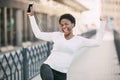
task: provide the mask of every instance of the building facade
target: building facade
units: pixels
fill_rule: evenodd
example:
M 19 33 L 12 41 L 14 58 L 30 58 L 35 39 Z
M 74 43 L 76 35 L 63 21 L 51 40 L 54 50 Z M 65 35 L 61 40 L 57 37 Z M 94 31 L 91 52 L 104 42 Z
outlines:
M 107 17 L 108 20 L 108 23 L 107 26 L 108 26 L 108 28 L 111 28 L 111 27 L 113 28 L 119 32 L 120 31 L 120 27 L 119 27 L 120 26 L 120 15 L 119 15 L 120 14 L 120 0 L 101 0 L 101 13 L 103 16 Z M 110 26 L 112 26 L 110 27 Z
M 0 0 L 0 53 L 12 50 L 14 50 L 19 47 L 23 47 L 27 45 L 29 46 L 35 42 L 40 42 L 34 36 L 31 29 L 28 17 L 26 11 L 28 6 L 29 0 Z M 47 31 L 49 32 L 53 31 L 57 31 L 59 30 L 59 26 L 58 21 L 59 15 L 60 15 L 64 13 L 69 11 L 70 12 L 75 11 L 80 12 L 86 10 L 87 9 L 83 6 L 80 8 L 82 8 L 81 11 L 79 10 L 74 10 L 73 5 L 72 8 L 70 4 L 69 6 L 63 2 L 67 0 L 64 0 L 59 2 L 59 0 L 35 0 L 34 3 L 35 16 L 37 21 L 37 24 L 41 27 L 39 28 L 43 30 L 41 31 Z M 72 0 L 70 1 L 74 1 L 76 0 Z

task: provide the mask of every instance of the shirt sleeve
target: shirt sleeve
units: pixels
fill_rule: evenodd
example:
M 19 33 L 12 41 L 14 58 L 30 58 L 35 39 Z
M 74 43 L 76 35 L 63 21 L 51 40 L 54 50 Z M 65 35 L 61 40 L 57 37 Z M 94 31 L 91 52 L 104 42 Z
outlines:
M 47 41 L 52 41 L 53 39 L 52 40 L 53 34 L 53 32 L 42 32 L 39 28 L 37 24 L 34 16 L 29 16 L 31 27 L 34 34 L 36 38 Z
M 83 38 L 84 47 L 85 46 L 89 46 L 87 47 L 92 46 L 100 46 L 103 41 L 104 32 L 105 30 L 105 26 L 106 22 L 104 21 L 100 21 L 100 26 L 98 30 L 97 29 L 96 39 L 91 39 Z

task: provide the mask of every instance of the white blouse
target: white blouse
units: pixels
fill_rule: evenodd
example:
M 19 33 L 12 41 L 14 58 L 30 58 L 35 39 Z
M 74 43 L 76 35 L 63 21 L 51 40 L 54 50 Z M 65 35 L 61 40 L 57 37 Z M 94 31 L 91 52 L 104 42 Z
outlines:
M 30 16 L 29 19 L 30 17 L 30 21 L 33 32 L 36 37 L 36 38 L 41 39 L 47 41 L 53 41 L 54 43 L 53 48 L 50 55 L 44 63 L 45 63 L 51 66 L 51 68 L 52 68 L 58 71 L 65 73 L 67 73 L 71 63 L 72 63 L 73 60 L 76 54 L 79 54 L 80 49 L 87 47 L 98 46 L 102 43 L 103 39 L 103 37 L 105 26 L 105 22 L 102 21 L 100 24 L 100 27 L 97 32 L 96 39 L 89 39 L 79 36 L 75 36 L 72 38 L 68 40 L 65 39 L 64 34 L 65 33 L 59 32 L 41 32 L 38 26 L 37 25 L 36 21 L 34 17 L 35 16 Z

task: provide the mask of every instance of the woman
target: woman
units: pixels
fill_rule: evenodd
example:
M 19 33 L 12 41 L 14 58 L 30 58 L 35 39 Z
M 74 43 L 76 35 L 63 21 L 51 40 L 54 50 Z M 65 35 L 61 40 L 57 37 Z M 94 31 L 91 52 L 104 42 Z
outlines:
M 53 48 L 50 55 L 47 59 L 43 64 L 41 67 L 40 72 L 40 73 L 42 80 L 66 80 L 67 78 L 67 73 L 71 63 L 72 63 L 73 60 L 76 54 L 79 54 L 78 51 L 83 48 L 86 47 L 99 46 L 101 44 L 105 27 L 105 24 L 102 20 L 101 22 L 99 30 L 97 32 L 97 38 L 93 40 L 94 39 L 89 39 L 81 37 L 82 36 L 77 36 L 73 34 L 73 29 L 75 26 L 75 18 L 70 14 L 64 14 L 60 17 L 59 21 L 60 27 L 62 31 L 63 32 L 41 32 L 38 27 L 35 20 L 33 11 L 31 8 L 31 13 L 29 15 L 31 26 L 34 33 L 36 37 L 36 38 L 41 39 L 47 41 L 53 41 L 54 43 Z

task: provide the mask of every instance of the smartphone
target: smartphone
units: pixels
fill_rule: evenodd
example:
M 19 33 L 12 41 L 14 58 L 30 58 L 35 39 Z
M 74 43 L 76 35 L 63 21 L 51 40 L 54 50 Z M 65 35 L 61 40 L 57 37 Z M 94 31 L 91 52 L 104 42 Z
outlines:
M 31 10 L 30 9 L 33 5 L 33 3 L 31 3 L 28 5 L 27 14 L 30 14 Z

